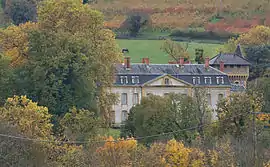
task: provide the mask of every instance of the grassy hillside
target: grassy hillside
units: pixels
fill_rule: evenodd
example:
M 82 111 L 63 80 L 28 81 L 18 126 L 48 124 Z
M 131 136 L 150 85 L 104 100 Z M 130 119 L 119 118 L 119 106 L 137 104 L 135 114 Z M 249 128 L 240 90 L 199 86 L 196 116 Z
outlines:
M 92 7 L 97 9 L 103 11 L 106 17 L 108 26 L 114 28 L 119 27 L 130 11 L 137 11 L 147 13 L 151 16 L 152 22 L 152 26 L 156 28 L 172 28 L 202 27 L 208 30 L 214 30 L 216 29 L 224 31 L 243 31 L 251 26 L 261 24 L 270 25 L 270 0 L 222 0 L 222 2 L 219 0 L 151 0 L 97 0 L 97 4 L 91 4 Z M 217 18 L 217 11 L 224 19 Z
M 121 48 L 128 48 L 130 53 L 126 55 L 132 56 L 131 57 L 132 62 L 138 63 L 141 62 L 142 58 L 146 57 L 150 58 L 150 62 L 153 63 L 159 63 L 161 64 L 168 63 L 169 60 L 168 57 L 160 48 L 163 42 L 162 40 L 117 40 L 118 43 Z M 189 44 L 188 52 L 192 60 L 194 59 L 195 51 L 196 48 L 203 48 L 206 56 L 212 57 L 216 54 L 217 48 L 222 47 L 222 45 L 218 44 L 209 44 L 197 43 L 193 42 Z

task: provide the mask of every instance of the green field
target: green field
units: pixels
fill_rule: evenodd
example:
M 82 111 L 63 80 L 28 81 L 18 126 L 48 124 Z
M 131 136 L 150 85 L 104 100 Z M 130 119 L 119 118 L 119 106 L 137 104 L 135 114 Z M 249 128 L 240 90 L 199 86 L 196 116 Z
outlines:
M 119 40 L 121 39 L 117 40 L 117 41 L 121 49 L 122 48 L 127 48 L 129 49 L 129 53 L 125 55 L 127 55 L 131 57 L 131 61 L 135 63 L 140 63 L 142 58 L 147 57 L 150 59 L 150 63 L 154 63 L 161 64 L 168 63 L 169 59 L 167 55 L 160 48 L 163 42 L 162 40 Z M 194 61 L 195 49 L 198 48 L 204 49 L 204 55 L 207 56 L 212 57 L 216 55 L 217 53 L 217 49 L 223 46 L 221 44 L 217 44 L 199 43 L 192 42 L 189 44 L 188 51 L 192 61 L 193 59 Z

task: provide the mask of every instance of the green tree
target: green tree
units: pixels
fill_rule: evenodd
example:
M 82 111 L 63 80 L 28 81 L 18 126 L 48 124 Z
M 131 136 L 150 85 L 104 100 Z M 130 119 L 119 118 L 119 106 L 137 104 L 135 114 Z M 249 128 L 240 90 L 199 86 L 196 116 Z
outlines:
M 91 111 L 80 109 L 82 110 L 78 110 L 75 108 L 73 108 L 69 111 L 71 112 L 66 113 L 62 120 L 61 119 L 61 123 L 64 128 L 65 136 L 69 137 L 67 138 L 74 141 L 79 140 L 86 141 L 91 138 L 94 138 L 98 133 L 98 129 L 101 125 L 99 120 L 95 114 L 94 112 L 89 112 Z
M 201 130 L 199 127 L 201 119 L 203 119 L 201 114 L 196 106 L 196 101 L 193 99 L 195 98 L 183 96 L 179 94 L 171 94 L 168 96 L 161 97 L 152 95 L 143 99 L 141 104 L 137 105 L 132 108 L 127 121 L 125 125 L 122 129 L 122 136 L 132 136 L 137 137 L 148 136 L 171 132 L 170 134 L 153 137 L 146 138 L 143 142 L 150 143 L 156 140 L 171 139 L 173 138 L 182 140 L 190 145 L 199 134 L 198 132 Z M 180 133 L 171 133 L 173 131 L 178 131 L 189 127 L 194 127 L 194 129 L 190 131 L 183 131 Z
M 12 81 L 14 74 L 14 70 L 9 66 L 10 60 L 8 57 L 1 54 L 0 55 L 0 105 L 4 104 L 4 103 L 8 96 L 12 95 Z
M 60 115 L 68 111 L 71 107 L 75 106 L 79 109 L 83 108 L 88 109 L 96 112 L 98 103 L 99 114 L 105 119 L 110 107 L 106 102 L 110 102 L 113 100 L 108 100 L 107 89 L 112 85 L 114 70 L 114 63 L 118 62 L 120 58 L 120 53 L 114 38 L 114 34 L 109 30 L 103 29 L 103 17 L 101 13 L 91 9 L 87 5 L 83 5 L 80 0 L 48 0 L 41 3 L 38 12 L 38 29 L 34 30 L 29 33 L 29 56 L 27 62 L 20 73 L 20 78 L 24 78 L 25 82 L 21 84 L 26 86 L 20 90 L 28 95 L 28 96 L 37 101 L 42 105 L 48 106 L 51 113 Z
M 270 45 L 260 45 L 256 46 L 250 46 L 246 47 L 245 52 L 246 52 L 246 56 L 250 63 L 252 64 L 251 69 L 249 80 L 254 80 L 255 78 L 262 77 L 267 74 L 267 69 L 269 68 L 270 64 Z

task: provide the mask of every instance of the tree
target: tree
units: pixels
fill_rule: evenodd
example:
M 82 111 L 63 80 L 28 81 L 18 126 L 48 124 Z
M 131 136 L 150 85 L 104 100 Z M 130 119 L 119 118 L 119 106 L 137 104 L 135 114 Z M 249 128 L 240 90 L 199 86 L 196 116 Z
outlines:
M 248 91 L 251 92 L 258 92 L 263 95 L 263 101 L 262 112 L 265 112 L 270 113 L 270 82 L 269 78 L 258 78 L 258 79 L 251 81 L 248 83 Z
M 268 27 L 260 25 L 252 28 L 246 33 L 241 34 L 238 38 L 233 38 L 229 39 L 227 43 L 224 44 L 224 47 L 223 52 L 226 52 L 231 53 L 235 51 L 237 45 L 240 44 L 243 46 L 252 46 L 265 45 L 269 45 L 270 43 L 270 27 Z
M 103 28 L 103 18 L 101 13 L 90 9 L 87 5 L 83 5 L 79 0 L 75 1 L 71 0 L 49 0 L 41 3 L 38 13 L 38 28 L 29 33 L 29 59 L 22 69 L 20 78 L 27 78 L 24 84 L 27 87 L 21 88 L 21 92 L 26 92 L 27 95 L 41 104 L 47 106 L 52 114 L 60 115 L 67 112 L 71 107 L 75 106 L 79 109 L 83 108 L 88 110 L 97 111 L 97 102 L 99 102 L 99 113 L 104 119 L 109 111 L 109 105 L 103 101 L 108 101 L 107 90 L 112 84 L 114 71 L 114 65 L 120 58 L 120 53 L 114 38 L 114 34 L 110 31 Z
M 166 40 L 165 40 L 162 46 L 161 45 L 161 49 L 169 56 L 169 58 L 174 60 L 175 61 L 179 61 L 180 57 L 186 58 L 184 59 L 187 60 L 189 59 L 189 57 L 187 50 L 189 45 L 189 43 L 186 43 L 184 47 L 181 43 L 175 42 L 169 39 Z
M 10 61 L 9 57 L 5 56 L 1 54 L 0 55 L 0 105 L 4 104 L 5 100 L 13 93 L 12 90 L 12 81 L 14 73 L 14 72 L 10 67 L 9 65 Z
M 0 48 L 4 55 L 10 57 L 11 59 L 10 65 L 13 66 L 17 66 L 22 64 L 26 61 L 28 57 L 29 46 L 29 39 L 28 32 L 29 32 L 37 28 L 37 24 L 28 22 L 27 23 L 16 26 L 12 25 L 8 27 L 5 29 L 0 29 Z
M 25 23 L 29 21 L 36 21 L 37 13 L 37 1 L 35 0 L 7 0 L 6 4 L 4 10 L 7 15 L 12 19 L 14 24 L 17 25 L 22 24 L 20 23 Z
M 91 112 L 87 110 L 82 109 L 80 110 L 75 109 L 77 108 L 72 108 L 69 112 L 65 114 L 61 121 L 61 124 L 64 128 L 65 136 L 69 139 L 73 141 L 79 141 L 77 140 L 86 141 L 98 135 L 98 129 L 101 125 L 100 126 L 100 122 L 94 112 Z
M 248 129 L 251 121 L 251 116 L 250 112 L 260 112 L 262 107 L 262 103 L 261 96 L 258 96 L 260 95 L 255 93 L 251 94 L 239 93 L 237 94 L 233 94 L 219 102 L 217 106 L 217 115 L 220 122 L 221 123 L 220 128 L 220 134 L 230 134 L 239 139 L 243 136 L 244 136 Z
M 137 105 L 131 109 L 128 119 L 122 131 L 122 137 L 130 136 L 137 137 L 148 136 L 171 132 L 192 127 L 195 129 L 188 131 L 184 131 L 180 133 L 171 133 L 167 135 L 162 135 L 154 137 L 150 137 L 145 139 L 141 141 L 147 144 L 157 140 L 165 140 L 174 138 L 178 140 L 183 140 L 185 143 L 190 144 L 194 141 L 199 134 L 197 133 L 203 130 L 200 128 L 200 124 L 204 123 L 205 115 L 202 115 L 201 110 L 198 110 L 196 101 L 191 97 L 184 97 L 178 94 L 171 94 L 168 96 L 161 97 L 159 96 L 153 96 L 153 95 L 143 99 L 141 104 Z
M 245 49 L 247 59 L 248 59 L 251 64 L 252 64 L 251 69 L 249 80 L 253 80 L 259 77 L 264 77 L 262 76 L 267 75 L 267 69 L 269 68 L 270 64 L 270 45 L 261 45 L 257 46 L 250 46 Z
M 142 28 L 150 25 L 151 24 L 151 20 L 150 16 L 146 13 L 138 12 L 132 13 L 130 13 L 127 18 L 122 24 L 120 28 L 121 29 L 127 29 L 131 37 L 136 37 Z
M 43 166 L 46 162 L 47 155 L 45 153 L 46 148 L 43 144 L 33 141 L 36 140 L 52 140 L 51 131 L 52 125 L 50 122 L 51 115 L 48 112 L 48 108 L 40 106 L 28 99 L 24 96 L 15 96 L 12 98 L 8 98 L 4 106 L 0 108 L 1 132 L 5 135 L 10 135 L 17 136 L 17 138 L 13 138 L 1 137 L 1 152 L 0 152 L 4 166 Z M 35 139 L 32 140 L 22 139 L 20 138 L 26 138 Z

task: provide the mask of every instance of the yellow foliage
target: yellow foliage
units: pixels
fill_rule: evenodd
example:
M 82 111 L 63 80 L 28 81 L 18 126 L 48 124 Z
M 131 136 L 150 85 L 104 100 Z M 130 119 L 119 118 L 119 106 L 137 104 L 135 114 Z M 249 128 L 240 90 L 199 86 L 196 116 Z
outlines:
M 191 150 L 187 148 L 185 148 L 183 143 L 179 142 L 176 141 L 176 140 L 172 140 L 167 143 L 165 156 L 166 162 L 167 165 L 165 166 L 172 167 L 179 167 L 179 166 L 183 167 L 187 167 L 189 164 L 189 155 L 191 152 Z
M 268 27 L 260 25 L 260 26 L 253 27 L 249 32 L 242 34 L 239 37 L 236 41 L 238 43 L 245 45 L 265 45 L 270 44 L 270 27 Z
M 28 22 L 24 24 L 21 24 L 18 26 L 13 25 L 8 27 L 5 29 L 0 29 L 0 47 L 5 55 L 11 57 L 12 59 L 11 64 L 12 66 L 20 64 L 25 60 L 26 60 L 28 53 L 28 45 L 29 43 L 28 36 L 27 32 L 37 28 L 37 24 L 35 23 Z
M 137 141 L 132 138 L 126 140 L 124 139 L 120 139 L 114 140 L 114 138 L 110 136 L 106 141 L 103 147 L 100 148 L 96 151 L 99 152 L 105 152 L 109 150 L 116 150 L 114 151 L 121 150 L 130 151 L 134 150 L 137 146 Z
M 0 119 L 6 121 L 10 124 L 17 128 L 22 134 L 27 136 L 28 137 L 38 139 L 42 139 L 42 140 L 51 138 L 52 128 L 53 125 L 50 122 L 51 116 L 48 112 L 48 108 L 36 105 L 38 104 L 36 103 L 31 101 L 24 96 L 18 97 L 20 96 L 15 96 L 12 98 L 8 98 L 5 104 L 1 109 L 0 107 L 0 112 L 1 114 Z

